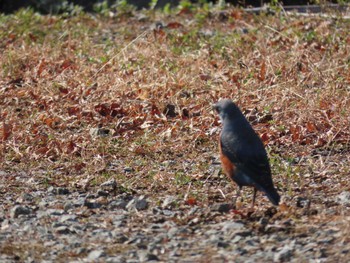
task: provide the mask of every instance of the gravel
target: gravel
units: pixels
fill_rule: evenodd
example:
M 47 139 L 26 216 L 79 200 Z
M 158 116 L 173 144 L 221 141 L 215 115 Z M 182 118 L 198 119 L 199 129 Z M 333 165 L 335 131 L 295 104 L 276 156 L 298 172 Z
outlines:
M 332 220 L 327 224 L 318 225 L 314 224 L 304 228 L 296 223 L 303 220 L 303 208 L 298 208 L 297 203 L 294 208 L 301 211 L 298 219 L 276 211 L 259 207 L 255 213 L 232 210 L 232 205 L 225 203 L 201 204 L 189 205 L 174 196 L 168 196 L 158 199 L 153 199 L 144 195 L 120 193 L 115 192 L 118 183 L 110 181 L 97 189 L 89 191 L 50 187 L 46 190 L 35 190 L 15 196 L 11 193 L 4 193 L 2 200 L 3 209 L 0 213 L 0 262 L 53 262 L 57 261 L 76 262 L 282 262 L 329 262 L 339 256 L 344 263 L 350 254 L 350 244 L 346 243 L 339 224 L 348 225 L 349 222 L 339 222 Z M 343 194 L 337 200 L 344 202 Z

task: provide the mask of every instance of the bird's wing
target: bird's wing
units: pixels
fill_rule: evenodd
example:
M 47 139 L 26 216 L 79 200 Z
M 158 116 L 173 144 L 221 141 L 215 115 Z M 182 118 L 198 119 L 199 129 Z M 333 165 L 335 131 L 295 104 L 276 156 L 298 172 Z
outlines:
M 222 151 L 237 168 L 239 170 L 247 176 L 258 186 L 265 188 L 269 188 L 273 185 L 271 177 L 271 172 L 266 152 L 263 145 L 260 140 L 255 133 L 253 134 L 245 134 L 248 135 L 239 140 L 228 133 L 226 135 L 222 133 L 221 139 L 221 143 Z M 245 139 L 250 137 L 250 140 Z

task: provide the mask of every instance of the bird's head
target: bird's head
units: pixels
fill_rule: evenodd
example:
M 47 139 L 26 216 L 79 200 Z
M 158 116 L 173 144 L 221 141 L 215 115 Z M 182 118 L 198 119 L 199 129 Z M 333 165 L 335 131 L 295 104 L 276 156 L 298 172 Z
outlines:
M 234 118 L 237 116 L 242 114 L 239 108 L 229 99 L 223 99 L 213 105 L 213 109 L 219 114 L 221 120 L 223 121 L 226 119 L 230 118 Z

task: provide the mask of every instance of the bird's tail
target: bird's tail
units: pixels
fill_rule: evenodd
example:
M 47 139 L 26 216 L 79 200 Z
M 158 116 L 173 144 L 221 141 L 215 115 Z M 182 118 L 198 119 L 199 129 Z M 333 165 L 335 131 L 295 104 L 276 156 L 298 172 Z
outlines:
M 267 190 L 264 190 L 265 193 L 268 198 L 271 202 L 273 204 L 277 206 L 279 204 L 280 200 L 280 196 L 274 187 L 271 188 Z

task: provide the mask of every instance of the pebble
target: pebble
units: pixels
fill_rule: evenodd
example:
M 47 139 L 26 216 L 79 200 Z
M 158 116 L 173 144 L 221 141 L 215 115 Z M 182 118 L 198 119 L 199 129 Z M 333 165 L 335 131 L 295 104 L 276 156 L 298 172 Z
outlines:
M 291 245 L 285 245 L 281 250 L 275 253 L 274 258 L 274 262 L 284 262 L 284 261 L 288 262 L 293 255 L 293 249 Z
M 98 259 L 103 256 L 105 255 L 103 254 L 105 254 L 103 250 L 95 250 L 91 251 L 88 255 L 87 260 L 92 261 L 94 261 Z
M 337 194 L 336 200 L 339 204 L 347 206 L 350 206 L 350 191 L 345 191 L 341 192 L 338 196 Z
M 59 227 L 55 228 L 55 232 L 59 234 L 70 234 L 70 232 L 71 232 L 67 226 L 61 225 L 63 226 L 57 226 Z
M 96 209 L 101 207 L 102 205 L 102 203 L 95 201 L 97 200 L 92 200 L 86 199 L 84 203 L 84 207 L 85 206 L 90 209 Z
M 124 170 L 125 173 L 130 173 L 134 171 L 134 169 L 130 167 L 125 167 Z
M 129 211 L 134 209 L 139 210 L 144 210 L 148 208 L 148 202 L 143 195 L 139 197 L 135 198 L 130 201 L 129 202 L 126 206 L 126 209 L 129 210 Z
M 10 214 L 11 218 L 16 218 L 21 215 L 28 215 L 32 213 L 30 212 L 32 212 L 30 208 L 26 206 L 17 205 L 15 206 L 11 209 L 11 210 Z
M 117 183 L 115 179 L 113 179 L 115 178 L 111 179 L 107 181 L 106 181 L 99 186 L 103 189 L 115 190 L 117 187 Z
M 220 225 L 222 225 L 222 230 L 225 234 L 225 232 L 230 232 L 234 230 L 240 230 L 244 229 L 244 224 L 239 222 L 224 222 Z
M 106 196 L 99 194 L 98 187 L 109 194 L 110 191 L 99 186 L 88 192 L 77 192 L 70 189 L 68 194 L 62 195 L 44 192 L 30 192 L 32 198 L 23 193 L 18 193 L 18 197 L 4 194 L 0 208 L 5 208 L 0 211 L 0 243 L 18 247 L 30 243 L 37 247 L 26 254 L 20 253 L 21 249 L 15 250 L 19 260 L 14 260 L 13 254 L 4 254 L 3 250 L 0 256 L 0 262 L 22 261 L 27 259 L 44 258 L 48 262 L 66 261 L 73 262 L 145 262 L 153 261 L 168 262 L 300 262 L 309 262 L 317 257 L 328 262 L 333 262 L 337 258 L 330 253 L 337 250 L 339 255 L 347 256 L 350 250 L 350 245 L 338 241 L 344 238 L 341 220 L 331 222 L 327 225 L 308 226 L 302 234 L 294 230 L 298 222 L 293 219 L 289 219 L 280 214 L 277 219 L 265 216 L 261 210 L 255 213 L 249 218 L 241 217 L 220 211 L 220 207 L 227 207 L 226 203 L 210 205 L 199 203 L 195 206 L 176 207 L 177 197 L 169 195 L 161 202 L 156 198 L 120 193 Z M 13 205 L 16 200 L 23 203 Z M 65 256 L 73 255 L 70 259 Z
M 140 262 L 158 261 L 159 261 L 159 259 L 156 255 L 149 253 L 146 251 L 139 251 L 139 258 Z
M 32 195 L 28 193 L 26 193 L 22 194 L 19 198 L 18 197 L 16 201 L 17 203 L 32 202 L 34 198 L 33 195 Z
M 105 191 L 100 189 L 101 190 L 98 190 L 97 194 L 99 195 L 97 196 L 101 196 L 105 197 L 109 196 L 109 192 Z
M 169 209 L 175 206 L 176 204 L 176 197 L 172 196 L 166 196 L 163 201 L 162 204 L 162 208 L 167 208 Z
M 61 187 L 55 187 L 51 186 L 48 188 L 48 192 L 51 193 L 52 193 L 56 195 L 67 195 L 69 194 L 69 190 L 67 188 Z
M 226 213 L 230 211 L 232 208 L 233 210 L 233 205 L 229 203 L 215 203 L 217 204 L 213 204 L 210 209 L 212 210 L 210 211 L 216 211 L 222 213 Z
M 72 210 L 74 208 L 74 204 L 70 201 L 69 201 L 65 203 L 63 207 L 64 211 L 67 212 L 70 210 Z
M 113 210 L 118 209 L 126 209 L 126 208 L 128 204 L 129 203 L 125 200 L 121 198 L 110 202 L 109 205 L 109 209 Z
M 76 222 L 77 220 L 77 216 L 75 215 L 66 214 L 68 215 L 63 215 L 59 218 L 59 222 L 63 223 L 64 222 L 68 221 L 72 222 Z

